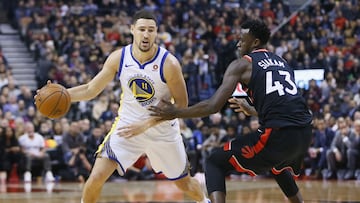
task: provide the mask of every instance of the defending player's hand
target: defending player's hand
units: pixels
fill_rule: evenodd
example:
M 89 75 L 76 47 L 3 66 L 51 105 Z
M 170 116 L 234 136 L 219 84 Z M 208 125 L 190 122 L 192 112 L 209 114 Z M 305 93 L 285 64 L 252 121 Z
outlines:
M 235 112 L 242 112 L 246 115 L 248 116 L 252 115 L 252 108 L 244 98 L 231 98 L 227 101 L 230 103 L 230 108 L 233 108 Z
M 169 101 L 163 100 L 162 101 L 162 105 L 155 106 L 151 106 L 150 105 L 149 110 L 153 112 L 149 115 L 153 116 L 158 117 L 162 120 L 171 120 L 175 118 L 176 118 L 177 109 L 174 104 Z

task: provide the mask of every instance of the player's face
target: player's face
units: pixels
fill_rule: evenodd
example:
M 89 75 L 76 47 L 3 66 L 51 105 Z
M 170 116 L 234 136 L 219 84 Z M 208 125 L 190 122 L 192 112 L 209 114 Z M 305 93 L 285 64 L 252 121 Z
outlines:
M 253 49 L 253 43 L 255 39 L 254 38 L 250 33 L 249 35 L 249 29 L 242 29 L 240 35 L 239 40 L 237 44 L 237 48 L 239 49 L 241 57 L 242 56 L 251 53 Z
M 157 26 L 155 21 L 151 19 L 138 19 L 135 24 L 131 26 L 131 31 L 133 35 L 134 43 L 138 48 L 140 51 L 145 52 L 149 51 L 153 45 L 155 41 L 157 34 Z

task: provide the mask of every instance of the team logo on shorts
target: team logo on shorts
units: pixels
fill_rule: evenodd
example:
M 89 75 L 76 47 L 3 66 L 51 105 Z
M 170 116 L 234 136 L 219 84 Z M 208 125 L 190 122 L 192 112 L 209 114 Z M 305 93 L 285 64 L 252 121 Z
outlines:
M 131 89 L 134 96 L 138 102 L 143 103 L 145 102 L 145 105 L 149 103 L 151 103 L 153 97 L 155 93 L 155 91 L 152 83 L 144 78 L 134 78 L 130 80 L 129 79 L 128 85 L 130 89 Z

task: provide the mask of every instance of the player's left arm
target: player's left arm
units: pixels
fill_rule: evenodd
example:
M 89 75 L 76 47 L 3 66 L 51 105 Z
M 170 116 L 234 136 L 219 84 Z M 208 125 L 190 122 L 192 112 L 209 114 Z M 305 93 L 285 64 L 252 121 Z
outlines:
M 249 116 L 254 115 L 252 116 L 257 116 L 258 114 L 255 108 L 249 104 L 247 100 L 244 98 L 237 98 L 233 97 L 234 98 L 230 98 L 228 101 L 230 104 L 230 108 L 234 109 L 235 112 L 242 112 L 246 115 Z
M 164 69 L 163 69 L 166 82 L 172 97 L 174 101 L 174 105 L 178 108 L 184 108 L 188 106 L 188 96 L 185 81 L 182 72 L 182 68 L 179 62 L 176 57 L 171 54 L 168 54 L 167 58 L 164 64 Z
M 182 72 L 182 68 L 179 62 L 176 57 L 169 53 L 165 61 L 163 69 L 164 73 L 164 77 L 167 85 L 169 89 L 171 96 L 171 98 L 166 98 L 171 100 L 165 100 L 165 102 L 167 102 L 172 103 L 175 107 L 180 108 L 184 108 L 188 106 L 188 96 L 187 92 L 186 85 Z M 151 117 L 147 120 L 146 120 L 145 124 L 151 127 L 163 121 L 156 117 Z M 162 100 L 160 103 L 156 106 L 160 108 L 167 104 L 164 104 Z

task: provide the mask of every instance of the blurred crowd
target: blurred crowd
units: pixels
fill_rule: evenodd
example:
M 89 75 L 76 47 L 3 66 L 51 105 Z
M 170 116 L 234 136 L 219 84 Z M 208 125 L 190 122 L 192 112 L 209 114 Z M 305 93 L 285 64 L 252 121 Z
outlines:
M 157 44 L 166 48 L 180 60 L 188 90 L 190 105 L 210 97 L 221 81 L 227 65 L 237 57 L 236 46 L 241 23 L 248 18 L 262 18 L 274 32 L 267 49 L 285 58 L 294 69 L 325 69 L 324 80 L 320 82 L 311 79 L 307 89 L 300 89 L 314 116 L 314 138 L 307 157 L 304 157 L 304 175 L 316 178 L 360 179 L 360 79 L 360 3 L 355 0 L 315 0 L 305 9 L 292 16 L 293 10 L 288 1 L 278 0 L 192 0 L 188 1 L 164 0 L 137 0 L 133 1 L 107 0 L 40 0 L 4 1 L 8 19 L 17 30 L 38 64 L 36 75 L 38 87 L 42 87 L 48 80 L 70 87 L 87 82 L 98 73 L 110 52 L 131 43 L 132 38 L 129 27 L 133 13 L 142 8 L 153 10 L 158 17 L 159 25 Z M 25 86 L 18 86 L 12 77 L 11 67 L 0 50 L 0 145 L 0 180 L 5 181 L 14 170 L 26 181 L 31 181 L 36 167 L 42 167 L 45 178 L 53 181 L 55 176 L 65 180 L 84 181 L 89 174 L 97 147 L 111 127 L 112 120 L 117 116 L 121 90 L 119 83 L 115 80 L 94 100 L 74 103 L 65 118 L 54 120 L 46 119 L 38 113 L 33 103 L 34 92 Z M 259 126 L 257 118 L 249 117 L 225 107 L 221 112 L 205 118 L 197 118 L 181 120 L 181 130 L 192 167 L 191 175 L 201 172 L 204 159 L 214 147 L 220 147 L 229 140 L 237 136 L 245 136 L 256 131 Z M 126 177 L 130 179 L 141 179 L 164 178 L 153 173 L 145 155 L 130 170 Z M 281 28 L 277 29 L 286 19 L 290 19 Z

